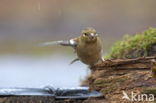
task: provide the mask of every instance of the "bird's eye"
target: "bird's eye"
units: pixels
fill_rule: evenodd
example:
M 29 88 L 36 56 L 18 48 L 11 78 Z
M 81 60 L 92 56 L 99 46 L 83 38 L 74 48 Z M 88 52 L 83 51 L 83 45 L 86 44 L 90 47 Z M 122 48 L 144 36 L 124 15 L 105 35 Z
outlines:
M 85 33 L 83 34 L 86 36 L 89 34 Z

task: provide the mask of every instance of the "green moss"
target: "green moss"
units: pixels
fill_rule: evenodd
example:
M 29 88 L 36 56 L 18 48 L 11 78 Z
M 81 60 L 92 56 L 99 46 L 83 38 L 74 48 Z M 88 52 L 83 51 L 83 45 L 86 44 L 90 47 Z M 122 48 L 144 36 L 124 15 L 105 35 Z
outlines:
M 144 31 L 144 32 L 139 34 L 135 34 L 134 36 L 125 35 L 123 39 L 123 40 L 116 42 L 111 48 L 105 58 L 109 59 L 112 58 L 110 59 L 123 58 L 133 58 L 145 56 L 148 56 L 148 49 L 152 44 L 156 44 L 156 28 L 149 28 L 148 30 Z
M 103 79 L 104 78 L 99 78 L 94 81 L 92 85 L 94 85 L 94 87 L 99 88 L 100 88 L 100 91 L 105 94 L 106 92 L 106 94 L 112 92 L 116 90 L 120 87 L 121 87 L 122 83 L 123 83 L 130 78 L 126 76 L 119 76 L 121 77 L 109 78 L 105 79 L 107 78 Z
M 154 94 L 156 97 L 156 88 L 147 88 L 145 89 L 144 89 L 143 93 L 148 94 Z

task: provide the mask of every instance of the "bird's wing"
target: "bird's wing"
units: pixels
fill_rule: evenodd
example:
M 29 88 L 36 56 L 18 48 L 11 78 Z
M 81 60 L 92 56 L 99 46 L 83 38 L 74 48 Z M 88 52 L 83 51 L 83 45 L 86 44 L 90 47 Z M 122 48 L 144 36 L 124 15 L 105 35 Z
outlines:
M 77 61 L 79 61 L 79 58 L 77 58 L 73 60 L 69 63 L 72 64 Z
M 57 45 L 68 46 L 75 47 L 77 44 L 77 42 L 73 39 L 66 41 L 60 40 L 62 41 L 55 41 L 47 42 L 39 44 L 39 46 L 43 47 L 46 46 L 53 45 Z

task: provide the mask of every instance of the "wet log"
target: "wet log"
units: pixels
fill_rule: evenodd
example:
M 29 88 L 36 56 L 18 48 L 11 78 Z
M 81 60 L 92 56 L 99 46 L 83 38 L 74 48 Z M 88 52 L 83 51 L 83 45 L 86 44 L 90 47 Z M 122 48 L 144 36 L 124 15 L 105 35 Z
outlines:
M 118 103 L 130 103 L 133 101 L 129 101 L 122 99 L 123 95 L 123 91 L 127 93 L 127 94 L 131 94 L 133 92 L 139 94 L 146 93 L 150 93 L 156 96 L 155 92 L 156 84 L 156 57 L 140 57 L 142 58 L 128 59 L 122 59 L 106 60 L 100 64 L 97 65 L 91 68 L 92 71 L 90 76 L 88 78 L 89 86 L 91 90 L 93 89 L 99 91 L 104 94 L 106 99 L 113 103 L 113 102 Z
M 156 59 L 156 57 L 139 57 L 141 58 L 129 59 L 120 59 L 110 60 L 106 60 L 102 63 L 95 66 L 96 67 L 92 67 L 93 69 L 94 71 L 94 69 L 98 70 L 102 69 L 101 70 L 105 68 L 107 69 L 122 70 L 146 70 L 151 68 L 151 60 Z

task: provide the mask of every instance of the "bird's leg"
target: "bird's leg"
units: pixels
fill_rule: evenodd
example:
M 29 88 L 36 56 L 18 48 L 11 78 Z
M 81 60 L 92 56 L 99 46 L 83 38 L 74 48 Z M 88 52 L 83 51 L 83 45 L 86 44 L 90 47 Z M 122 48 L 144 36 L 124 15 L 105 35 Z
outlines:
M 100 58 L 94 65 L 100 64 L 105 61 L 104 58 Z
M 73 60 L 69 63 L 72 64 L 77 61 L 79 61 L 79 59 L 77 58 Z
M 94 70 L 95 66 L 102 63 L 104 61 L 105 61 L 102 57 L 99 61 L 98 59 L 98 62 L 95 63 L 88 66 L 88 68 L 91 68 L 89 69 Z

